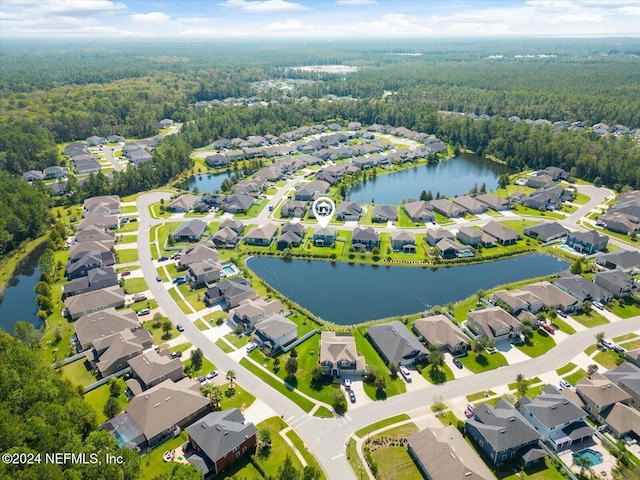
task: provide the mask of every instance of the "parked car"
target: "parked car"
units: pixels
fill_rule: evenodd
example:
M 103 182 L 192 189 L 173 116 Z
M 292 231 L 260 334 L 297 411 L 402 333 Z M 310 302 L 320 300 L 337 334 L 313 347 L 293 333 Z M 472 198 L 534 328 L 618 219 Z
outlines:
M 465 416 L 468 418 L 470 418 L 474 416 L 474 412 L 468 409 L 466 410 L 465 411 Z
M 356 398 L 355 394 L 353 390 L 349 390 L 349 398 L 352 404 L 356 402 Z
M 467 408 L 469 410 L 473 412 L 474 412 L 476 408 L 475 404 L 471 403 L 468 403 Z
M 571 384 L 567 381 L 563 379 L 561 379 L 559 383 L 562 388 L 571 388 Z
M 345 389 L 349 390 L 351 387 L 351 380 L 347 378 L 345 378 L 344 381 L 344 385 Z
M 210 383 L 210 381 L 206 379 L 204 379 L 201 383 L 200 381 L 200 386 L 203 387 L 204 387 Z
M 129 271 L 128 269 L 121 272 L 121 276 L 127 276 L 131 275 L 131 271 Z
M 626 351 L 624 348 L 618 345 L 613 345 L 612 350 L 616 352 L 617 353 L 625 353 Z
M 214 377 L 218 376 L 218 371 L 212 371 L 206 375 L 206 378 L 210 380 L 211 379 L 216 378 Z
M 607 339 L 603 339 L 601 342 L 603 346 L 609 349 L 613 349 L 614 344 L 611 340 Z
M 159 263 L 160 262 L 167 261 L 169 258 L 166 256 L 162 256 L 158 258 Z
M 201 383 L 206 380 L 206 377 L 205 376 L 201 376 L 197 378 L 197 382 Z
M 182 351 L 174 351 L 176 352 L 172 352 L 171 355 L 172 358 L 178 358 L 182 357 L 183 353 Z
M 148 315 L 150 313 L 150 309 L 149 308 L 145 308 L 137 312 L 137 315 L 140 316 Z
M 176 285 L 180 285 L 183 284 L 187 282 L 187 279 L 184 277 L 178 277 L 172 282 L 175 283 Z
M 183 332 L 184 330 L 184 326 L 181 324 L 177 324 L 177 326 L 176 327 L 179 332 Z
M 246 348 L 247 353 L 249 353 L 256 349 L 258 346 L 256 343 L 252 342 L 247 345 L 247 350 Z
M 559 315 L 563 318 L 567 318 L 567 314 L 564 311 L 560 310 L 556 312 L 559 314 L 557 315 Z
M 453 358 L 453 363 L 457 368 L 462 369 L 463 367 L 463 365 L 459 359 L 455 358 Z
M 128 221 L 131 223 L 135 223 L 139 220 L 136 218 L 132 218 Z
M 604 310 L 604 305 L 602 303 L 598 302 L 593 302 L 592 305 L 598 309 L 600 310 Z
M 160 276 L 156 276 L 156 281 L 158 282 L 162 282 L 162 278 Z
M 400 366 L 399 371 L 402 376 L 405 380 L 407 382 L 411 382 L 412 380 L 410 371 L 404 366 Z
M 547 323 L 544 323 L 541 325 L 544 330 L 551 334 L 553 334 L 555 333 L 555 329 L 554 328 L 551 324 Z

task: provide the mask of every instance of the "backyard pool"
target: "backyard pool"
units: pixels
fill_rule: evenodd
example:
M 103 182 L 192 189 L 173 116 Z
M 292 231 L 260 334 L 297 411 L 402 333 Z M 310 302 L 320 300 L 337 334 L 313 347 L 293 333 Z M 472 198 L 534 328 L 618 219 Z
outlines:
M 231 264 L 228 264 L 222 267 L 222 269 L 223 275 L 227 277 L 235 275 L 239 273 L 239 272 L 235 265 Z
M 577 459 L 578 460 L 582 458 L 588 460 L 590 468 L 591 467 L 601 464 L 603 461 L 603 454 L 592 449 L 588 448 L 589 449 L 582 450 L 573 454 L 574 462 L 575 464 Z
M 569 253 L 573 255 L 579 256 L 583 256 L 584 255 L 576 251 L 571 247 L 570 247 L 565 244 L 562 244 L 556 247 L 556 248 L 560 249 Z

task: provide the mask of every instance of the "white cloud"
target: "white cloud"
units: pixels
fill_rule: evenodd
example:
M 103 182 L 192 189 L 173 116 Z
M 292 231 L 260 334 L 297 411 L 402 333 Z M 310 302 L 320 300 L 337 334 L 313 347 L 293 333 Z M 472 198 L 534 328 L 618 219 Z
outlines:
M 377 3 L 377 1 L 375 0 L 337 0 L 335 4 L 349 6 L 353 6 L 368 5 Z
M 166 23 L 170 21 L 170 17 L 166 14 L 162 12 L 151 12 L 146 14 L 132 14 L 131 17 L 134 22 L 142 22 L 147 23 L 145 22 L 162 23 Z
M 227 0 L 225 3 L 219 4 L 224 7 L 238 9 L 245 12 L 252 13 L 276 13 L 309 10 L 304 5 L 283 0 L 263 0 L 259 1 L 237 0 Z

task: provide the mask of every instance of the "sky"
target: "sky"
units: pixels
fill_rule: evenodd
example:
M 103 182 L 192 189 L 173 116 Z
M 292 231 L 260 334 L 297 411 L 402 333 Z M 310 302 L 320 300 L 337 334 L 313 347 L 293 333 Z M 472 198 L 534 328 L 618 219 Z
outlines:
M 609 37 L 613 36 L 640 37 L 640 0 L 320 0 L 0 0 L 0 38 L 83 38 L 87 37 L 131 39 L 139 38 L 158 39 L 178 38 L 188 40 L 215 38 L 222 39 L 334 38 L 342 39 L 380 38 L 541 37 Z

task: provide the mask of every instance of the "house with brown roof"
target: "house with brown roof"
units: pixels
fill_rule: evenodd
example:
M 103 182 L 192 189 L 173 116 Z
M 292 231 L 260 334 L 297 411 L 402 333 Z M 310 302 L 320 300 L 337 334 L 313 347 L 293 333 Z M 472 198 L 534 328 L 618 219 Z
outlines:
M 442 228 L 427 228 L 426 233 L 426 240 L 429 245 L 433 247 L 439 242 L 443 239 L 447 238 L 451 240 L 455 238 L 454 234 L 450 231 Z
M 552 284 L 546 281 L 542 281 L 526 285 L 521 289 L 530 292 L 540 299 L 547 308 L 550 309 L 562 310 L 566 312 L 574 311 L 581 306 L 581 302 L 571 295 L 561 290 Z
M 504 340 L 510 340 L 519 336 L 522 325 L 517 319 L 500 307 L 496 306 L 470 311 L 468 315 L 467 324 L 470 329 L 477 335 L 485 337 L 489 341 L 496 342 Z
M 515 316 L 522 311 L 529 311 L 535 314 L 544 306 L 542 300 L 530 292 L 521 290 L 498 290 L 492 294 L 492 303 L 501 306 Z
M 178 213 L 184 213 L 189 211 L 193 209 L 200 201 L 200 197 L 196 195 L 190 194 L 185 194 L 180 196 L 171 202 L 166 208 L 167 211 Z
M 92 368 L 98 371 L 101 375 L 104 378 L 123 369 L 128 367 L 128 361 L 133 358 L 141 354 L 153 345 L 153 338 L 150 332 L 143 328 L 134 331 L 130 330 L 126 330 L 107 337 L 93 340 L 93 349 L 87 351 L 86 357 Z
M 519 233 L 495 221 L 491 221 L 483 226 L 482 227 L 482 231 L 487 234 L 494 238 L 496 242 L 502 245 L 508 245 L 515 244 L 521 237 Z
M 237 326 L 242 326 L 245 331 L 250 331 L 259 323 L 266 318 L 276 314 L 284 314 L 284 308 L 279 299 L 267 300 L 260 298 L 261 299 L 242 301 L 240 305 L 229 310 L 227 318 L 230 322 Z
M 433 213 L 431 205 L 427 201 L 418 200 L 420 201 L 406 203 L 402 206 L 410 219 L 414 222 L 420 222 L 425 223 L 434 221 L 435 217 Z
M 172 358 L 168 350 L 159 353 L 154 349 L 150 349 L 139 355 L 132 358 L 128 361 L 133 377 L 133 381 L 138 383 L 141 392 L 169 379 L 176 383 L 184 377 L 183 366 L 180 358 Z M 133 383 L 129 382 L 126 385 L 131 389 L 129 383 L 135 388 Z M 140 392 L 133 392 L 135 395 Z
M 589 378 L 585 377 L 579 380 L 574 388 L 577 395 L 584 404 L 583 408 L 587 411 L 591 419 L 600 424 L 606 423 L 606 419 L 615 404 L 619 402 L 628 405 L 632 397 L 626 392 L 600 373 L 597 372 L 592 374 Z
M 454 322 L 445 315 L 439 314 L 415 321 L 412 327 L 415 333 L 427 344 L 436 346 L 440 349 L 445 349 L 452 353 L 458 354 L 464 352 L 470 348 L 470 340 Z
M 192 246 L 188 246 L 183 249 L 178 264 L 179 268 L 184 270 L 193 264 L 203 262 L 219 262 L 219 254 L 216 249 L 214 242 L 206 241 Z
M 91 313 L 96 312 L 110 308 L 119 308 L 124 307 L 125 301 L 125 294 L 123 289 L 118 286 L 114 286 L 70 297 L 64 300 L 66 313 L 72 320 L 76 320 L 82 316 Z
M 197 288 L 201 286 L 209 286 L 220 280 L 222 269 L 221 265 L 211 260 L 209 261 L 191 263 L 188 269 L 187 280 L 193 288 Z
M 115 308 L 109 308 L 101 311 L 84 315 L 77 319 L 74 324 L 76 332 L 78 349 L 79 353 L 93 346 L 93 341 L 108 337 L 125 330 L 130 330 L 135 331 L 140 327 L 136 313 L 130 310 L 115 311 Z
M 391 242 L 393 251 L 399 252 L 410 253 L 416 253 L 416 242 L 415 235 L 405 230 L 394 230 L 391 235 Z
M 96 225 L 92 225 L 83 230 L 79 230 L 75 235 L 75 239 L 78 244 L 83 243 L 97 241 L 103 242 L 105 245 L 109 245 L 109 249 L 114 244 L 115 240 L 115 233 L 112 231 Z
M 219 248 L 235 248 L 239 243 L 241 239 L 238 233 L 232 229 L 228 227 L 221 228 L 215 233 L 210 237 L 211 241 Z
M 433 210 L 449 218 L 462 217 L 468 211 L 463 207 L 458 205 L 446 199 L 439 199 L 435 200 L 431 200 L 430 204 Z
M 245 244 L 250 245 L 265 246 L 269 246 L 275 239 L 277 235 L 278 231 L 278 226 L 271 224 L 266 224 L 254 228 L 248 232 L 244 239 Z
M 343 374 L 356 375 L 363 375 L 366 367 L 364 357 L 358 353 L 354 337 L 350 334 L 344 334 L 343 332 L 323 331 L 321 333 L 319 363 L 323 369 L 324 374 L 339 377 Z
M 460 227 L 456 235 L 456 239 L 463 244 L 471 246 L 476 247 L 480 245 L 484 247 L 489 247 L 494 245 L 494 238 L 480 230 L 470 227 L 464 226 Z
M 452 202 L 458 205 L 463 208 L 467 211 L 473 214 L 480 214 L 486 212 L 488 206 L 484 203 L 480 201 L 473 197 L 467 195 L 467 196 L 456 197 L 452 199 Z

